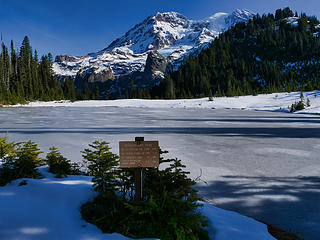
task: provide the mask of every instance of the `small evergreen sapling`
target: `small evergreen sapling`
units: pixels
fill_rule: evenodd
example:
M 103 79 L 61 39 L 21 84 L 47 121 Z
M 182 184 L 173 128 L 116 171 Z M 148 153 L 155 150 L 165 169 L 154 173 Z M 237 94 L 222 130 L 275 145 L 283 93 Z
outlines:
M 119 157 L 111 152 L 111 148 L 109 147 L 108 142 L 95 140 L 92 144 L 88 144 L 90 148 L 88 148 L 81 152 L 83 157 L 88 166 L 87 166 L 89 171 L 88 174 L 93 176 L 93 180 L 95 188 L 99 193 L 114 192 L 118 183 L 116 179 L 117 177 L 117 168 L 119 164 Z
M 94 188 L 99 194 L 92 203 L 88 203 L 82 206 L 81 211 L 84 219 L 91 223 L 96 225 L 107 232 L 114 231 L 121 223 L 121 218 L 126 215 L 126 210 L 124 206 L 125 198 L 122 193 L 121 201 L 116 191 L 117 189 L 126 188 L 126 185 L 119 186 L 121 177 L 126 177 L 120 174 L 120 170 L 118 169 L 119 161 L 119 157 L 111 152 L 108 143 L 104 141 L 94 141 L 88 148 L 82 151 L 83 157 L 87 165 L 88 171 L 88 175 L 93 176 Z
M 4 138 L 0 138 L 0 186 L 3 186 L 12 181 L 14 178 L 13 170 L 12 169 L 13 167 L 11 163 L 14 159 L 16 155 L 15 152 L 15 145 L 17 145 L 13 142 L 8 142 L 8 137 L 7 134 Z
M 15 179 L 16 178 L 37 178 L 41 176 L 36 169 L 36 168 L 41 166 L 45 163 L 41 160 L 39 156 L 41 152 L 36 143 L 32 142 L 33 141 L 29 141 L 18 145 L 17 152 L 16 150 L 17 157 L 14 162 L 14 169 L 16 173 Z
M 62 155 L 58 150 L 57 148 L 53 147 L 52 147 L 48 150 L 50 150 L 46 157 L 46 162 L 49 166 L 49 172 L 56 174 L 56 177 L 60 178 L 72 173 L 72 168 L 70 160 L 62 156 Z
M 6 138 L 2 138 L 0 141 L 0 154 L 3 158 L 3 162 L 0 168 L 0 187 L 5 185 L 13 180 L 20 178 L 37 178 L 42 175 L 35 169 L 43 164 L 43 163 L 39 156 L 41 152 L 35 143 L 30 141 L 16 144 L 12 142 L 13 143 L 8 143 Z

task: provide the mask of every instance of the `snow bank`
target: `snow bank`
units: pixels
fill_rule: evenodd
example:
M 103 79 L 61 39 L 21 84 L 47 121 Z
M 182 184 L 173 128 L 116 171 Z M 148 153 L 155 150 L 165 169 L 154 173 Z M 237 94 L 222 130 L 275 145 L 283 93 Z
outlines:
M 130 239 L 118 234 L 104 234 L 96 227 L 82 220 L 80 212 L 80 206 L 94 197 L 95 193 L 92 187 L 91 178 L 86 176 L 71 176 L 61 179 L 54 178 L 54 175 L 47 172 L 48 167 L 39 168 L 44 177 L 43 179 L 25 179 L 28 185 L 18 186 L 23 179 L 16 180 L 4 187 L 0 187 L 0 239 L 13 240 L 17 239 L 22 240 L 49 240 L 53 239 L 66 240 L 74 239 L 81 240 L 111 240 Z M 254 220 L 236 213 L 220 209 L 205 203 L 202 209 L 204 215 L 207 216 L 212 226 L 208 229 L 211 239 L 220 240 L 257 240 L 275 240 L 269 234 L 265 225 Z
M 9 106 L 12 107 L 84 107 L 126 107 L 149 108 L 190 108 L 213 109 L 241 109 L 267 111 L 274 111 L 289 112 L 289 107 L 295 102 L 300 100 L 300 92 L 293 92 L 291 93 L 283 93 L 263 94 L 256 96 L 224 97 L 213 98 L 213 101 L 208 101 L 208 98 L 196 99 L 166 100 L 152 100 L 130 99 L 119 100 L 99 101 L 79 101 L 75 102 L 65 101 L 41 102 L 32 102 L 26 105 L 21 105 Z M 297 111 L 296 113 L 303 113 L 320 114 L 320 90 L 308 92 L 304 92 L 305 101 L 309 98 L 311 106 L 301 111 Z
M 207 217 L 214 228 L 208 229 L 210 235 L 210 239 L 221 240 L 276 240 L 268 233 L 267 226 L 250 218 L 231 211 L 227 211 L 213 206 L 209 204 L 204 204 L 203 215 Z

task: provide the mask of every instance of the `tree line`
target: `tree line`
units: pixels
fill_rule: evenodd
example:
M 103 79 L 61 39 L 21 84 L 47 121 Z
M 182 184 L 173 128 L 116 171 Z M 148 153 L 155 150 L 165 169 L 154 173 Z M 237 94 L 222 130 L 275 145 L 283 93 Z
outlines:
M 320 41 L 319 34 L 320 26 L 317 18 L 308 16 L 303 13 L 299 15 L 288 8 L 277 10 L 275 14 L 257 15 L 248 21 L 239 23 L 216 38 L 208 48 L 204 50 L 196 57 L 191 55 L 187 58 L 177 71 L 169 72 L 163 82 L 151 90 L 151 97 L 156 98 L 165 98 L 169 99 L 180 98 L 189 98 L 207 96 L 234 96 L 273 92 L 309 90 L 320 89 Z
M 108 99 L 110 98 L 108 89 L 101 85 L 93 83 L 84 82 L 82 86 L 75 86 L 75 81 L 66 77 L 60 77 L 56 76 L 52 69 L 53 59 L 52 55 L 50 53 L 39 58 L 36 49 L 34 52 L 32 49 L 29 38 L 26 36 L 23 40 L 20 49 L 16 50 L 12 41 L 11 40 L 10 50 L 2 41 L 1 45 L 0 60 L 0 104 L 9 104 L 24 103 L 37 100 L 43 101 L 62 100 L 69 100 L 73 101 L 78 100 L 91 100 Z M 135 88 L 133 84 L 131 84 L 132 90 L 126 93 L 126 98 L 150 98 L 149 90 Z
M 99 99 L 99 94 L 97 88 L 90 90 L 88 86 L 80 91 L 77 91 L 74 85 L 74 81 L 67 78 L 59 80 L 52 70 L 53 57 L 50 53 L 39 58 L 36 50 L 33 52 L 29 39 L 26 35 L 23 40 L 20 49 L 16 51 L 13 41 L 10 43 L 10 51 L 3 41 L 1 44 L 0 63 L 0 104 L 10 104 L 23 103 L 29 101 L 41 100 L 39 101 L 65 100 L 92 99 Z

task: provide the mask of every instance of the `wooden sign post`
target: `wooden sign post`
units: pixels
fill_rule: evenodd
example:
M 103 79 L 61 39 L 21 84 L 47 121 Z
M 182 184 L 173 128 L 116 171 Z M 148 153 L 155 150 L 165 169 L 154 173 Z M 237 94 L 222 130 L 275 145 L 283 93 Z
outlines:
M 145 168 L 155 167 L 159 167 L 159 145 L 158 141 L 144 141 L 144 137 L 136 137 L 134 141 L 123 141 L 119 143 L 120 153 L 120 168 L 130 168 L 134 169 L 135 173 L 135 198 L 138 202 L 143 198 L 142 193 L 142 169 Z

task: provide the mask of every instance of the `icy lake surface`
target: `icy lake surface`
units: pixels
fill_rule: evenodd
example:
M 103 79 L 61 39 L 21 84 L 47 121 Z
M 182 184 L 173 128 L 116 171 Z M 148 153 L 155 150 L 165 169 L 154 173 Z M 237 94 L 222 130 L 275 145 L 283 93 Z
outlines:
M 106 107 L 58 107 L 54 108 L 0 108 L 0 127 L 1 137 L 8 131 L 10 140 L 21 141 L 34 140 L 45 153 L 52 146 L 57 146 L 65 156 L 74 161 L 81 161 L 81 151 L 90 143 L 96 139 L 106 140 L 111 143 L 114 152 L 118 154 L 118 143 L 122 140 L 134 140 L 134 136 L 144 136 L 146 140 L 159 140 L 161 148 L 169 151 L 168 156 L 180 158 L 187 165 L 192 177 L 196 178 L 201 174 L 201 181 L 197 186 L 203 198 L 222 208 L 235 211 L 294 232 L 308 240 L 320 239 L 320 116 L 239 110 L 181 109 L 128 108 Z

